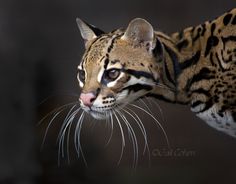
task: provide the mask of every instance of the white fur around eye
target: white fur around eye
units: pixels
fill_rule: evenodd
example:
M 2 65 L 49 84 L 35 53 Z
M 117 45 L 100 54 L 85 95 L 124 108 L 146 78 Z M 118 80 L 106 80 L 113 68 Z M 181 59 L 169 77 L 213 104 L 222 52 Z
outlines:
M 119 77 L 114 81 L 108 83 L 107 86 L 108 87 L 110 88 L 115 86 L 118 80 L 124 76 L 124 73 L 121 73 Z
M 79 83 L 79 84 L 81 88 L 84 86 L 84 82 L 83 84 L 80 80 Z
M 79 64 L 77 68 L 80 70 L 82 70 L 81 64 L 80 66 Z
M 80 81 L 79 76 L 78 74 L 77 77 L 77 78 L 79 82 L 79 86 L 82 88 L 84 85 L 84 83 Z
M 102 67 L 99 72 L 97 77 L 97 81 L 100 83 L 101 82 L 104 71 L 104 68 Z

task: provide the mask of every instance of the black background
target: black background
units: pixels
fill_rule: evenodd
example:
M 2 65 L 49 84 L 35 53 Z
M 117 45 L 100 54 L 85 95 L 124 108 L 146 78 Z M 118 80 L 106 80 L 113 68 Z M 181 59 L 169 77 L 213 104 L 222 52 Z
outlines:
M 173 1 L 169 0 L 112 1 L 104 0 L 97 1 L 81 0 L 20 0 L 0 1 L 0 53 L 1 65 L 0 70 L 1 80 L 0 141 L 0 183 L 6 184 L 11 183 L 59 183 L 63 184 L 82 183 L 183 183 L 236 183 L 236 143 L 235 139 L 216 131 L 194 116 L 187 107 L 167 104 L 156 100 L 162 108 L 164 119 L 158 118 L 166 130 L 172 147 L 169 151 L 186 151 L 192 155 L 182 154 L 178 156 L 172 154 L 166 155 L 167 147 L 162 133 L 159 128 L 155 126 L 151 118 L 137 111 L 142 117 L 148 134 L 151 154 L 151 166 L 149 166 L 147 154 L 142 155 L 143 140 L 136 126 L 137 135 L 140 146 L 140 155 L 137 169 L 132 169 L 132 145 L 128 138 L 123 158 L 118 166 L 117 165 L 121 149 L 121 138 L 118 127 L 115 126 L 113 138 L 109 145 L 105 146 L 109 132 L 104 122 L 96 122 L 86 118 L 81 139 L 88 164 L 87 168 L 81 158 L 77 159 L 72 143 L 70 148 L 71 162 L 67 164 L 66 159 L 61 159 L 62 164 L 58 166 L 56 139 L 63 117 L 56 120 L 49 131 L 44 148 L 40 151 L 40 146 L 43 134 L 50 118 L 45 120 L 42 125 L 36 126 L 37 122 L 51 110 L 59 106 L 77 99 L 79 94 L 79 88 L 76 78 L 77 66 L 84 50 L 83 42 L 76 25 L 75 18 L 79 17 L 107 31 L 126 26 L 130 20 L 136 17 L 141 17 L 150 21 L 155 29 L 169 33 L 177 31 L 189 26 L 199 24 L 205 21 L 216 17 L 236 6 L 235 1 L 209 0 L 200 0 L 196 1 L 184 0 Z M 161 114 L 153 103 L 151 107 L 157 117 Z M 162 153 L 158 155 L 154 153 L 157 149 Z

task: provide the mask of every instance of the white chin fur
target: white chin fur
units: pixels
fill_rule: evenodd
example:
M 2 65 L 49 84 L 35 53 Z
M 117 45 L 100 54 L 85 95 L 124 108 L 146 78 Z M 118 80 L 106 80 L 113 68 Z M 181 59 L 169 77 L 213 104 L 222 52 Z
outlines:
M 100 120 L 104 120 L 108 118 L 108 116 L 104 114 L 93 112 L 89 112 L 90 115 L 95 119 Z

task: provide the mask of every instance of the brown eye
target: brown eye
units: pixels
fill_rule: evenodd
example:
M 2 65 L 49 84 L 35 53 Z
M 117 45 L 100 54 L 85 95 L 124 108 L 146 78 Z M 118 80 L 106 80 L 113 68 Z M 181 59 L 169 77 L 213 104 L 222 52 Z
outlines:
M 106 74 L 105 78 L 110 81 L 113 81 L 118 78 L 120 74 L 120 70 L 118 69 L 111 69 L 107 71 L 106 70 Z

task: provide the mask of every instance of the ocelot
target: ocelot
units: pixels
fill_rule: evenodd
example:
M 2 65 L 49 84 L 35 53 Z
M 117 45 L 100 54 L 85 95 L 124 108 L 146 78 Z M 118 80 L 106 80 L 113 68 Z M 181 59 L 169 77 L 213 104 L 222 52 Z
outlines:
M 144 19 L 138 18 L 131 21 L 126 29 L 120 29 L 107 33 L 77 18 L 77 23 L 85 43 L 86 50 L 78 67 L 78 78 L 81 89 L 80 99 L 81 107 L 96 119 L 103 119 L 107 118 L 117 110 L 122 108 L 136 100 L 145 96 L 151 96 L 172 103 L 178 103 L 188 105 L 194 113 L 212 127 L 236 138 L 236 8 L 211 21 L 207 21 L 200 25 L 194 27 L 190 27 L 178 32 L 168 35 L 158 31 L 154 31 L 152 25 Z

